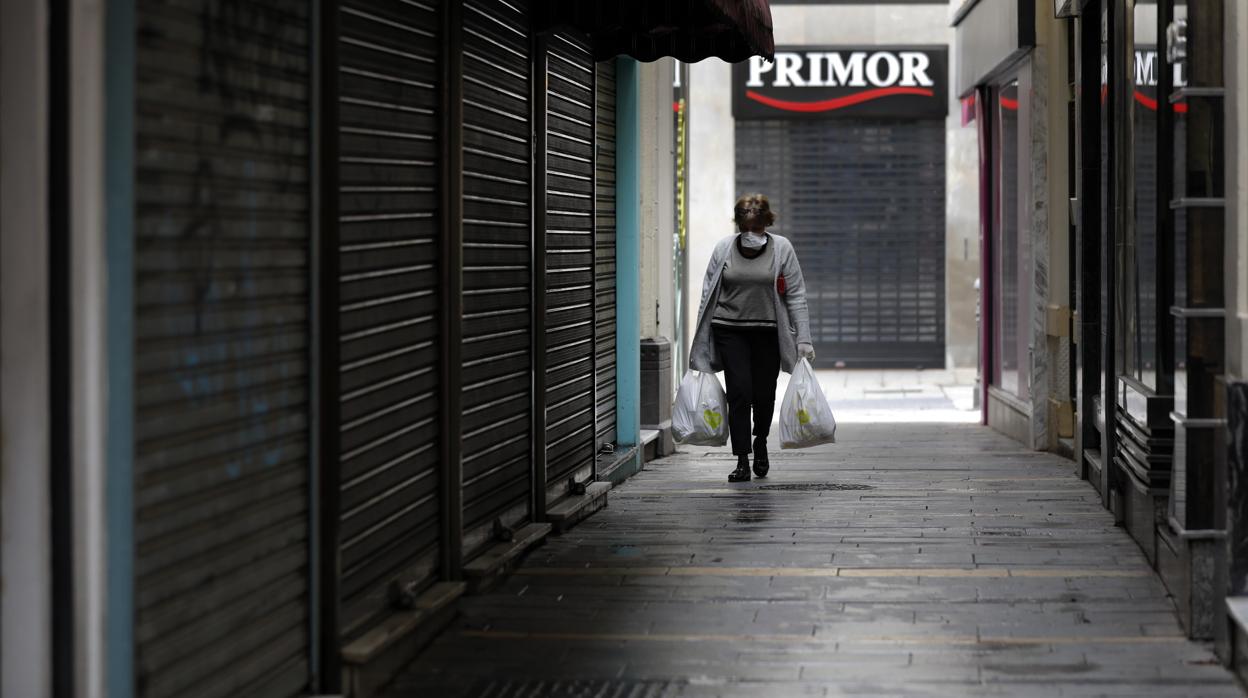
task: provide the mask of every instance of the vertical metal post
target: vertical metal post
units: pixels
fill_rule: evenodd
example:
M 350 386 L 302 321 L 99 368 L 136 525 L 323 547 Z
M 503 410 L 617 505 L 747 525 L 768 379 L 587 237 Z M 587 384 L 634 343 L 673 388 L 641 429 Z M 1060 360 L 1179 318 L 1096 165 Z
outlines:
M 319 599 L 320 633 L 314 641 L 320 644 L 322 692 L 335 693 L 342 691 L 341 625 L 340 490 L 340 350 L 339 275 L 339 41 L 340 9 L 338 0 L 322 0 L 320 7 L 320 36 L 319 153 L 317 174 L 320 189 L 319 348 L 319 409 L 320 467 L 317 485 L 321 497 L 319 509 L 320 570 Z
M 136 11 L 134 0 L 110 0 L 106 6 L 105 126 L 106 260 L 108 272 L 107 295 L 107 478 L 106 483 L 107 571 L 106 687 L 109 698 L 127 698 L 135 693 L 134 519 L 133 474 L 134 446 L 134 203 Z
M 992 243 L 993 232 L 997 229 L 994 184 L 995 162 L 993 140 L 991 99 L 992 87 L 980 86 L 975 92 L 979 155 L 980 280 L 979 287 L 980 308 L 979 333 L 980 398 L 981 424 L 988 425 L 989 407 L 988 389 L 993 380 L 994 354 L 992 350 L 995 333 L 995 324 L 993 296 L 997 282 L 993 261 L 994 247 Z
M 1100 448 L 1099 435 L 1095 425 L 1096 415 L 1095 397 L 1100 393 L 1101 377 L 1101 234 L 1101 114 L 1100 91 L 1100 16 L 1095 13 L 1087 13 L 1077 19 L 1078 50 L 1077 128 L 1079 167 L 1078 190 L 1078 295 L 1077 303 L 1080 324 L 1078 350 L 1081 381 L 1078 410 L 1080 416 L 1081 444 L 1085 451 Z M 1081 474 L 1085 479 L 1089 475 L 1086 457 L 1082 452 L 1079 456 Z
M 1117 269 L 1117 243 L 1122 224 L 1120 148 L 1122 130 L 1118 122 L 1123 87 L 1120 72 L 1122 60 L 1119 49 L 1123 41 L 1119 5 L 1123 0 L 1103 0 L 1102 47 L 1107 61 L 1102 119 L 1108 168 L 1101 176 L 1109 178 L 1106 190 L 1109 199 L 1103 203 L 1107 214 L 1103 218 L 1101 253 L 1102 285 L 1106 301 L 1102 309 L 1102 399 L 1105 417 L 1102 445 L 1101 491 L 1105 504 L 1112 507 L 1111 491 L 1118 485 L 1115 473 L 1117 406 L 1117 335 L 1116 331 Z
M 1138 236 L 1136 232 L 1135 122 L 1134 115 L 1138 106 L 1134 98 L 1135 82 L 1134 8 L 1136 0 L 1122 0 L 1119 7 L 1117 54 L 1121 62 L 1118 77 L 1122 88 L 1116 94 L 1118 117 L 1115 122 L 1119 147 L 1115 170 L 1117 182 L 1118 196 L 1116 209 L 1118 223 L 1116 241 L 1117 256 L 1116 292 L 1117 322 L 1121 323 L 1115 334 L 1122 349 L 1116 361 L 1122 363 L 1116 368 L 1134 376 L 1134 362 L 1140 354 L 1140 339 L 1139 322 L 1135 309 L 1138 293 Z
M 324 692 L 322 669 L 323 648 L 321 641 L 322 567 L 324 560 L 322 548 L 322 484 L 320 476 L 325 464 L 321 433 L 324 427 L 322 380 L 322 287 L 324 283 L 320 212 L 322 208 L 321 172 L 325 165 L 321 157 L 322 83 L 322 5 L 335 0 L 311 0 L 310 6 L 308 46 L 309 74 L 309 159 L 308 164 L 309 228 L 308 297 L 309 327 L 308 364 L 309 368 L 308 461 L 308 521 L 309 527 L 308 554 L 309 664 L 309 685 L 314 692 Z
M 531 343 L 531 474 L 531 513 L 533 521 L 543 521 L 546 515 L 546 367 L 546 290 L 547 164 L 547 92 L 548 40 L 534 35 L 531 40 L 530 82 L 531 122 L 531 202 Z
M 52 608 L 51 612 L 52 660 L 52 695 L 58 698 L 71 698 L 75 691 L 75 612 L 73 503 L 74 499 L 71 394 L 72 387 L 71 340 L 71 290 L 69 121 L 70 59 L 70 9 L 68 0 L 50 0 L 49 6 L 48 41 L 48 147 L 47 190 L 48 258 L 49 440 Z
M 1076 20 L 1072 18 L 1065 21 L 1066 74 L 1069 99 L 1067 106 L 1067 203 L 1068 216 L 1066 253 L 1067 257 L 1066 267 L 1068 275 L 1066 292 L 1071 313 L 1068 337 L 1061 340 L 1068 351 L 1070 368 L 1067 378 L 1066 388 L 1072 408 L 1072 417 L 1077 420 L 1080 413 L 1079 393 L 1078 348 L 1075 341 L 1078 336 L 1077 322 L 1080 310 L 1078 290 L 1078 229 L 1077 206 L 1079 194 L 1078 108 L 1079 100 L 1077 96 L 1080 84 L 1078 69 L 1079 46 Z M 1072 426 L 1077 468 L 1083 469 L 1082 445 L 1076 421 Z
M 442 407 L 440 415 L 441 501 L 441 563 L 443 580 L 457 580 L 461 577 L 463 537 L 462 512 L 462 389 L 463 191 L 463 88 L 462 3 L 455 0 L 443 0 L 440 85 L 441 139 L 441 284 L 444 295 L 440 319 L 440 367 L 442 371 Z
M 1155 270 L 1156 286 L 1155 320 L 1157 329 L 1156 354 L 1156 390 L 1158 395 L 1173 395 L 1174 389 L 1175 352 L 1174 341 L 1174 319 L 1169 311 L 1174 301 L 1175 212 L 1169 207 L 1173 195 L 1174 173 L 1173 127 L 1174 121 L 1174 105 L 1170 104 L 1169 97 L 1173 89 L 1173 75 L 1166 57 L 1165 35 L 1174 13 L 1172 1 L 1160 0 L 1157 4 L 1157 59 L 1158 81 L 1156 94 L 1158 107 L 1156 125 L 1156 198 L 1155 205 L 1157 249 Z
M 640 209 L 640 180 L 641 140 L 639 107 L 640 93 L 640 65 L 635 59 L 620 57 L 617 61 L 617 210 L 616 266 L 617 272 L 617 315 L 616 320 L 617 342 L 617 441 L 622 448 L 638 447 L 640 440 Z
M 597 280 L 598 260 L 597 188 L 598 184 L 597 170 L 598 164 L 598 85 L 596 64 L 591 64 L 590 136 L 591 179 L 590 194 L 590 217 L 591 271 L 590 275 L 591 293 L 591 393 L 592 397 L 591 416 L 593 427 L 590 437 L 592 458 L 591 479 L 596 481 L 598 477 L 597 452 L 597 441 L 599 428 L 598 411 L 598 337 L 597 306 L 598 284 Z

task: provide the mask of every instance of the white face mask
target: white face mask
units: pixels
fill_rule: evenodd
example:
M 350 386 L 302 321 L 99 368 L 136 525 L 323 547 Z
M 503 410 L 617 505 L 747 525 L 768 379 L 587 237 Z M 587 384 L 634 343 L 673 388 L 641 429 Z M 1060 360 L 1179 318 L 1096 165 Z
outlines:
M 760 249 L 765 245 L 767 239 L 765 234 L 751 231 L 741 233 L 742 246 L 748 249 Z

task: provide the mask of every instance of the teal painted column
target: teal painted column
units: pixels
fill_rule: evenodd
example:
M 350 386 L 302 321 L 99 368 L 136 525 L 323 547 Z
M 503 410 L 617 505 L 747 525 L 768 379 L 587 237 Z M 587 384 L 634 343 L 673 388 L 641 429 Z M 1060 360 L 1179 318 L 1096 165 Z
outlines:
M 621 57 L 617 61 L 616 243 L 616 298 L 617 441 L 622 450 L 640 444 L 640 196 L 640 116 L 639 112 L 640 66 L 637 60 Z
M 106 488 L 105 492 L 107 612 L 105 631 L 105 681 L 108 698 L 129 698 L 135 694 L 134 657 L 135 594 L 134 583 L 133 417 L 134 275 L 134 135 L 136 10 L 134 0 L 109 0 L 106 4 L 105 129 L 105 181 L 106 231 L 107 397 Z

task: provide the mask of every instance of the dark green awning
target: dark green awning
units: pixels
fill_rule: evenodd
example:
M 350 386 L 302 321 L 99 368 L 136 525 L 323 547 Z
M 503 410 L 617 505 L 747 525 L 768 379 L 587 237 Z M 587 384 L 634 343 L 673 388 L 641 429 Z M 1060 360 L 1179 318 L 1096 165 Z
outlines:
M 571 27 L 590 35 L 596 60 L 605 60 L 621 54 L 649 62 L 669 55 L 687 63 L 713 57 L 736 63 L 757 55 L 771 60 L 774 56 L 773 28 L 770 8 L 767 0 L 536 0 L 537 31 L 545 32 L 564 27 Z

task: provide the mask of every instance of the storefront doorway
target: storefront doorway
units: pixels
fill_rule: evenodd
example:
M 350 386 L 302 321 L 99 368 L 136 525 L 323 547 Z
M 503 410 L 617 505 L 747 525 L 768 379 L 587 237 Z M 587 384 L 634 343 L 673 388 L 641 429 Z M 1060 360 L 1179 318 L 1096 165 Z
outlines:
M 945 120 L 854 119 L 833 121 L 739 121 L 736 126 L 737 190 L 766 192 L 782 216 L 776 229 L 791 239 L 802 256 L 809 300 L 812 337 L 821 349 L 819 362 L 830 368 L 839 361 L 850 367 L 944 368 Z
M 946 106 L 943 50 L 917 49 L 805 49 L 779 53 L 775 73 L 742 64 L 734 76 L 736 191 L 766 193 L 779 215 L 776 231 L 792 240 L 803 263 L 813 340 L 820 349 L 817 368 L 945 368 Z

